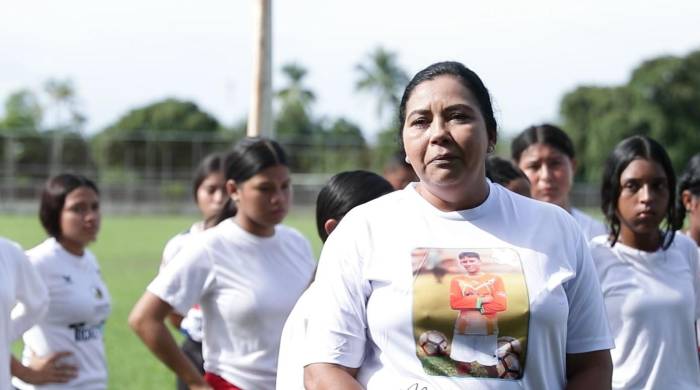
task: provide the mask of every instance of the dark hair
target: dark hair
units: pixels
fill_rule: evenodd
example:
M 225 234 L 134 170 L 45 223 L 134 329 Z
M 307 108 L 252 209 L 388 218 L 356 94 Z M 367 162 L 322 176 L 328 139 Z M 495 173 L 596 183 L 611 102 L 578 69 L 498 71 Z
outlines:
M 412 78 L 406 87 L 400 102 L 399 111 L 399 142 L 403 149 L 402 133 L 406 118 L 406 105 L 414 90 L 418 85 L 426 81 L 433 80 L 441 76 L 452 76 L 459 80 L 465 88 L 469 90 L 473 94 L 477 101 L 486 125 L 487 132 L 490 140 L 495 144 L 497 137 L 497 122 L 494 116 L 491 100 L 489 92 L 477 74 L 459 62 L 449 61 L 435 63 L 420 71 Z
M 287 157 L 282 147 L 275 141 L 267 138 L 251 137 L 247 137 L 242 139 L 234 145 L 233 149 L 226 155 L 224 162 L 224 176 L 225 180 L 232 180 L 239 185 L 251 178 L 265 169 L 279 165 L 288 166 Z M 230 217 L 235 215 L 237 211 L 233 201 L 229 196 L 223 209 L 216 222 L 218 223 Z
M 39 219 L 46 232 L 51 236 L 57 239 L 62 235 L 60 224 L 61 215 L 67 195 L 79 187 L 87 187 L 96 192 L 99 196 L 99 191 L 95 183 L 91 180 L 82 175 L 77 174 L 63 173 L 52 177 L 48 179 L 42 191 L 39 210 Z
M 317 198 L 316 207 L 316 221 L 318 233 L 322 241 L 325 242 L 328 236 L 324 227 L 326 220 L 333 219 L 339 221 L 353 208 L 383 195 L 395 191 L 390 183 L 382 177 L 369 171 L 358 170 L 352 171 L 342 172 L 333 176 L 321 190 Z
M 655 162 L 661 165 L 666 175 L 670 194 L 668 204 L 666 208 L 666 228 L 662 237 L 663 249 L 667 249 L 672 243 L 674 238 L 674 232 L 681 227 L 683 214 L 679 214 L 675 204 L 676 177 L 669 157 L 664 148 L 656 141 L 646 136 L 637 135 L 625 139 L 618 143 L 607 159 L 604 169 L 601 190 L 601 208 L 609 225 L 611 247 L 615 245 L 619 237 L 620 231 L 620 221 L 617 215 L 617 205 L 621 190 L 620 177 L 622 173 L 633 160 L 642 159 Z
M 522 170 L 520 170 L 512 161 L 493 155 L 487 157 L 485 166 L 486 168 L 486 176 L 492 181 L 503 186 L 506 186 L 513 181 L 519 179 L 526 179 L 529 183 L 529 180 Z
M 224 154 L 219 153 L 211 153 L 203 158 L 200 162 L 193 175 L 192 192 L 195 201 L 197 201 L 197 194 L 200 186 L 209 175 L 217 173 L 223 173 Z
M 511 143 L 511 156 L 514 161 L 519 162 L 522 154 L 527 148 L 535 144 L 543 144 L 552 147 L 557 150 L 566 155 L 571 159 L 575 159 L 575 151 L 573 143 L 569 136 L 559 127 L 549 124 L 540 124 L 542 125 L 531 126 L 520 133 Z
M 697 153 L 689 160 L 682 174 L 679 179 L 677 198 L 677 206 L 679 215 L 684 216 L 686 212 L 685 207 L 682 202 L 682 195 L 683 191 L 687 190 L 694 196 L 700 196 L 700 153 Z
M 467 251 L 459 253 L 458 258 L 461 259 L 465 257 L 469 257 L 476 258 L 480 259 L 480 255 L 476 252 L 470 251 Z

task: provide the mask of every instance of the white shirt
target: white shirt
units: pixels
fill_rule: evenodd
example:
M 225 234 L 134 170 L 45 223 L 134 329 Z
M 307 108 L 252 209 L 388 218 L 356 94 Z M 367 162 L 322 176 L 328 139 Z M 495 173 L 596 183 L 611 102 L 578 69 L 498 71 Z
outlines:
M 196 302 L 200 302 L 204 320 L 203 354 L 205 371 L 221 376 L 229 382 L 244 389 L 274 389 L 280 336 L 284 322 L 296 301 L 308 284 L 315 266 L 309 242 L 296 230 L 280 225 L 276 226 L 272 237 L 258 237 L 240 228 L 231 218 L 197 235 L 197 245 L 186 245 L 148 287 L 149 291 L 162 299 L 179 312 L 184 312 Z
M 593 238 L 597 236 L 607 234 L 607 230 L 604 224 L 597 220 L 584 213 L 578 209 L 572 207 L 571 214 L 581 229 L 588 242 Z
M 666 250 L 661 249 L 652 253 L 634 249 L 618 242 L 611 249 L 605 236 L 596 237 L 591 243 L 591 249 L 599 276 L 616 348 L 611 351 L 613 363 L 613 389 L 664 389 L 683 390 L 700 388 L 700 373 L 695 335 L 695 322 L 700 312 L 700 277 L 698 273 L 698 253 L 695 244 L 683 234 L 676 234 L 672 245 Z
M 203 222 L 196 222 L 188 230 L 175 236 L 168 241 L 163 251 L 161 265 L 161 269 L 169 263 L 192 236 L 205 230 Z M 181 330 L 185 331 L 191 340 L 201 342 L 203 337 L 202 316 L 201 310 L 198 305 L 194 305 L 185 313 L 180 325 Z
M 285 323 L 281 336 L 277 371 L 276 390 L 305 390 L 304 384 L 303 373 L 304 367 L 300 352 L 306 348 L 306 343 L 308 316 L 315 309 L 313 299 L 311 298 L 312 288 L 311 287 L 303 293 L 294 306 Z
M 392 193 L 353 209 L 342 221 L 324 245 L 314 286 L 314 311 L 309 314 L 304 364 L 324 362 L 360 368 L 357 379 L 367 389 L 557 389 L 564 388 L 566 380 L 566 355 L 609 349 L 612 345 L 598 283 L 585 239 L 572 217 L 561 208 L 526 198 L 491 183 L 488 198 L 474 209 L 451 212 L 439 211 L 419 195 L 413 183 L 405 189 Z M 421 335 L 439 330 L 445 339 L 449 339 L 459 312 L 450 308 L 450 279 L 456 277 L 456 256 L 463 251 L 476 251 L 483 257 L 482 271 L 500 276 L 504 282 L 508 308 L 494 319 L 486 319 L 484 326 L 491 330 L 497 321 L 498 338 L 517 337 L 520 365 L 524 365 L 524 376 L 515 380 L 459 377 L 447 356 L 450 339 L 442 344 L 441 365 L 435 365 L 445 376 L 431 374 L 430 359 L 420 356 Z
M 22 362 L 29 365 L 32 353 L 41 356 L 57 352 L 68 351 L 74 354 L 66 359 L 71 363 L 78 366 L 78 376 L 68 383 L 36 386 L 26 384 L 16 379 L 12 383 L 20 389 L 107 389 L 107 366 L 103 338 L 103 328 L 111 310 L 111 297 L 101 276 L 99 266 L 93 254 L 87 248 L 82 256 L 73 255 L 67 251 L 53 238 L 49 238 L 39 245 L 27 251 L 27 255 L 36 268 L 48 288 L 50 301 L 47 314 L 42 321 L 27 331 L 23 337 L 25 345 Z
M 48 300 L 48 293 L 44 284 L 36 271 L 18 245 L 4 238 L 0 238 L 0 390 L 11 390 L 10 365 L 11 343 L 21 336 L 23 332 L 39 321 L 46 311 Z

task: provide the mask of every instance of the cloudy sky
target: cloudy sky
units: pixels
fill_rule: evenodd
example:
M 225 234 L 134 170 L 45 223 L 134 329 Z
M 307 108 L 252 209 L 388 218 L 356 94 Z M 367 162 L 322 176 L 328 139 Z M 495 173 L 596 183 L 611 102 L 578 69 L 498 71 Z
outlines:
M 273 0 L 274 84 L 277 89 L 284 84 L 279 72 L 281 65 L 294 60 L 310 70 L 305 84 L 317 94 L 313 114 L 331 117 L 344 116 L 360 124 L 370 138 L 379 127 L 373 96 L 358 93 L 353 89 L 358 76 L 354 66 L 378 45 L 398 53 L 399 63 L 411 74 L 433 62 L 450 59 L 461 61 L 479 73 L 493 94 L 502 130 L 511 134 L 533 123 L 557 120 L 558 102 L 563 94 L 582 84 L 612 85 L 624 83 L 640 61 L 664 54 L 683 55 L 700 47 L 700 0 L 659 1 L 621 0 L 556 1 L 390 0 Z M 0 100 L 16 88 L 27 87 L 39 90 L 47 77 L 71 78 L 77 88 L 89 132 L 98 131 L 131 108 L 170 96 L 193 100 L 228 125 L 247 115 L 252 61 L 252 0 L 162 0 L 105 2 L 81 0 L 44 1 L 22 0 L 0 0 Z

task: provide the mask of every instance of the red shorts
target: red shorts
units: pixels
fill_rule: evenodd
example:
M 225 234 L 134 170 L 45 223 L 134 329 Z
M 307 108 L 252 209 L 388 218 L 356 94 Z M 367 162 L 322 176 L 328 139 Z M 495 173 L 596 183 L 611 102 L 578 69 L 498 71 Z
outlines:
M 243 390 L 238 387 L 230 383 L 223 378 L 215 374 L 208 372 L 206 372 L 204 376 L 205 381 L 215 390 Z

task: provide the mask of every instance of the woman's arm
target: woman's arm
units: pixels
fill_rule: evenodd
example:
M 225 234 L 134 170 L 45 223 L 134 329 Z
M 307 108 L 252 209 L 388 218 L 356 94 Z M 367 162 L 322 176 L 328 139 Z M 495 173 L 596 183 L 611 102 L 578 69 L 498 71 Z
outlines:
M 11 319 L 10 340 L 13 341 L 21 337 L 24 332 L 33 326 L 42 319 L 48 310 L 49 302 L 48 290 L 43 280 L 34 266 L 27 258 L 25 254 L 18 248 L 11 246 L 9 249 L 17 264 L 16 272 L 14 276 L 16 289 L 15 294 L 16 300 L 21 303 L 21 307 L 16 307 L 12 312 Z
M 178 347 L 173 337 L 165 324 L 165 318 L 174 310 L 171 306 L 157 296 L 147 291 L 136 304 L 130 313 L 128 321 L 130 326 L 152 352 L 160 360 L 174 372 L 193 389 L 206 389 L 210 388 L 197 370 Z
M 52 383 L 66 383 L 77 376 L 77 367 L 69 364 L 61 364 L 60 360 L 65 357 L 72 355 L 72 352 L 57 352 L 44 357 L 34 357 L 29 366 L 25 366 L 13 356 L 11 358 L 11 374 L 26 383 L 38 385 Z
M 307 365 L 304 369 L 304 385 L 307 390 L 362 390 L 362 387 L 355 379 L 358 369 L 345 367 L 340 365 L 328 363 L 316 363 Z
M 584 353 L 567 354 L 566 359 L 567 384 L 566 390 L 583 390 L 598 389 L 602 390 L 611 389 L 612 373 L 612 362 L 609 350 L 601 350 Z

